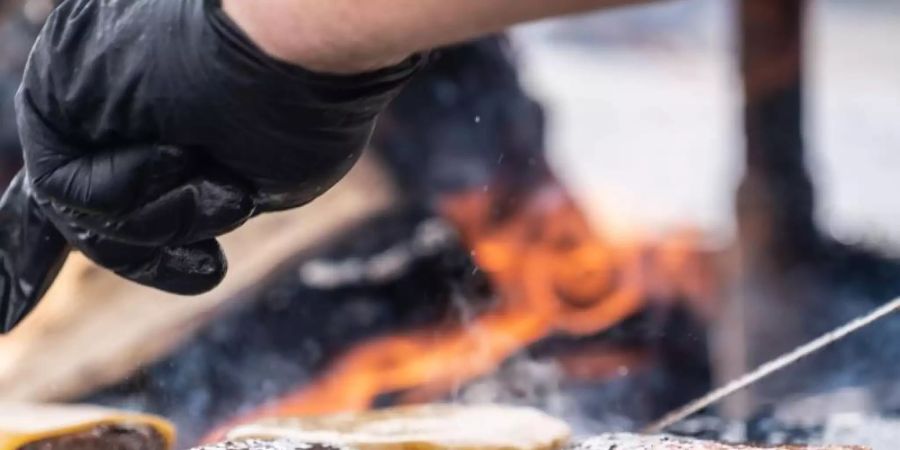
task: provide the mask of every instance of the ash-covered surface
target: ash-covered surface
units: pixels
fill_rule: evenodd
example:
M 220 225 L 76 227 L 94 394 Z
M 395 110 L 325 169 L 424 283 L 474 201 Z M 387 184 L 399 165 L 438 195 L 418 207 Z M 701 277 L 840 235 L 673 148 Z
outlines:
M 829 446 L 811 445 L 759 446 L 747 444 L 730 444 L 665 435 L 643 435 L 623 433 L 617 433 L 593 437 L 570 445 L 566 450 L 870 450 L 860 446 L 827 445 Z
M 683 437 L 733 444 L 739 444 L 751 442 L 761 445 L 802 445 L 821 442 L 824 435 L 824 424 L 804 424 L 788 423 L 777 419 L 771 413 L 759 414 L 747 421 L 737 421 L 724 419 L 718 416 L 700 416 L 687 419 L 669 428 L 667 432 L 672 435 Z
M 794 445 L 840 445 L 859 446 L 872 450 L 896 450 L 900 441 L 900 417 L 857 412 L 853 413 L 832 413 L 823 418 L 816 417 L 816 412 L 811 411 L 804 417 L 777 417 L 775 412 L 768 410 L 747 421 L 730 421 L 717 416 L 702 416 L 690 418 L 668 429 L 667 433 L 677 436 L 731 444 L 754 443 L 761 446 Z
M 347 447 L 335 445 L 327 445 L 319 443 L 309 443 L 286 439 L 242 439 L 244 440 L 228 441 L 197 447 L 191 450 L 352 450 Z
M 726 450 L 725 445 L 717 443 L 667 435 L 643 435 L 624 433 L 616 433 L 596 436 L 568 445 L 567 450 Z
M 836 415 L 830 418 L 825 425 L 823 435 L 820 442 L 839 444 L 858 444 L 868 447 L 872 450 L 894 450 L 900 447 L 900 418 L 895 417 L 891 418 L 861 414 L 853 414 L 849 413 Z

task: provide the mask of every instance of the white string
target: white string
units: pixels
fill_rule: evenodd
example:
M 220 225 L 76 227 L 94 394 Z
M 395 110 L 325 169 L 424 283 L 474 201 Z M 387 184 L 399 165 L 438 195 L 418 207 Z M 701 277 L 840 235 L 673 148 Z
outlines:
M 643 429 L 644 433 L 658 433 L 699 411 L 741 390 L 778 371 L 867 326 L 880 319 L 900 310 L 900 296 L 886 304 L 865 315 L 835 329 L 812 341 L 797 348 L 789 353 L 763 364 L 753 371 L 744 375 L 666 415 Z

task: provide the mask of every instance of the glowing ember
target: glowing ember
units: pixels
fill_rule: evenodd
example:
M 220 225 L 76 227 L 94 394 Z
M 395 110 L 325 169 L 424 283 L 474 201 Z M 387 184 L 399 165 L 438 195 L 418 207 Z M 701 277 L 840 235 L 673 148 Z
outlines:
M 466 323 L 411 331 L 367 341 L 337 359 L 317 381 L 242 418 L 238 422 L 269 415 L 307 415 L 369 409 L 380 394 L 414 389 L 442 395 L 474 378 L 494 372 L 498 365 L 522 348 L 554 333 L 589 335 L 602 331 L 643 309 L 647 298 L 702 297 L 708 293 L 707 278 L 695 237 L 687 235 L 654 245 L 631 242 L 606 242 L 588 222 L 583 213 L 556 183 L 549 183 L 536 190 L 506 216 L 497 217 L 495 197 L 482 190 L 450 197 L 442 206 L 443 216 L 454 223 L 471 250 L 478 267 L 487 273 L 498 298 L 494 308 Z M 607 359 L 597 358 L 597 367 L 621 368 Z

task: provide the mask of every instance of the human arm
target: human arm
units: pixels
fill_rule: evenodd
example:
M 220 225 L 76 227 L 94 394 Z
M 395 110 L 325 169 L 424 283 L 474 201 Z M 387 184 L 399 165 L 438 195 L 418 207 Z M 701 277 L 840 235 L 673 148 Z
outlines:
M 241 13 L 222 11 L 217 0 L 132 0 L 124 3 L 99 0 L 67 0 L 51 16 L 34 49 L 16 102 L 29 182 L 50 222 L 70 244 L 100 265 L 138 283 L 177 293 L 194 294 L 213 288 L 225 274 L 226 263 L 214 238 L 235 228 L 255 214 L 300 206 L 322 194 L 348 171 L 368 141 L 377 116 L 426 59 L 416 51 L 489 31 L 508 23 L 577 10 L 571 5 L 612 5 L 610 1 L 580 2 L 514 2 L 533 8 L 495 17 L 469 0 L 457 0 L 465 7 L 432 34 L 416 22 L 449 13 L 436 2 L 421 0 L 433 7 L 412 15 L 397 9 L 383 21 L 357 27 L 352 20 L 328 32 L 322 29 L 319 43 L 288 48 L 301 53 L 280 55 L 261 40 L 247 22 L 235 24 Z M 480 17 L 485 20 L 454 32 L 451 25 Z M 258 12 L 266 10 L 265 0 L 241 0 Z M 327 6 L 317 18 L 332 17 L 327 22 L 340 21 Z M 264 30 L 277 31 L 276 23 L 261 23 Z M 513 3 L 498 0 L 497 4 L 510 8 Z M 371 5 L 391 6 L 378 0 Z M 381 31 L 383 38 L 370 38 Z
M 444 46 L 502 30 L 512 25 L 544 18 L 643 2 L 648 0 L 327 0 L 223 0 L 223 8 L 244 31 L 264 50 L 275 57 L 318 71 L 334 73 L 351 73 L 371 70 L 397 63 L 414 53 Z
M 16 100 L 16 114 L 27 174 L 21 178 L 43 213 L 37 226 L 56 231 L 71 245 L 99 265 L 133 281 L 177 294 L 196 294 L 214 288 L 222 278 L 228 265 L 215 239 L 257 214 L 300 206 L 324 192 L 348 171 L 369 139 L 376 116 L 425 59 L 419 56 L 382 70 L 347 76 L 321 74 L 278 61 L 261 52 L 226 16 L 215 0 L 134 0 L 123 2 L 100 0 L 66 0 L 51 14 L 32 50 Z M 37 297 L 2 295 L 0 310 L 30 311 Z M 29 254 L 14 253 L 15 235 L 0 243 L 13 267 Z M 21 315 L 0 324 L 0 332 L 13 327 Z M 16 283 L 22 274 L 9 272 L 8 282 Z M 52 280 L 50 262 L 40 268 Z

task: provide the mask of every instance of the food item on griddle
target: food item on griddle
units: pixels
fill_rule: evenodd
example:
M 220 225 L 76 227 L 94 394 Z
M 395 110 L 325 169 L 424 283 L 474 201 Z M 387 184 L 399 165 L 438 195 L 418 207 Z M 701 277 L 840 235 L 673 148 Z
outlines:
M 565 423 L 534 409 L 496 405 L 429 405 L 396 408 L 357 413 L 351 413 L 314 417 L 284 417 L 270 418 L 237 427 L 228 432 L 227 438 L 238 440 L 245 438 L 287 438 L 310 443 L 327 443 L 346 446 L 361 450 L 552 450 L 562 447 L 568 440 L 571 431 Z
M 90 406 L 70 405 L 45 405 L 0 402 L 0 450 L 170 450 L 175 442 L 175 432 L 172 424 L 159 417 Z
M 597 436 L 567 446 L 566 450 L 871 450 L 861 446 L 837 446 L 793 445 L 769 446 L 740 445 L 726 444 L 700 440 L 663 435 L 642 435 L 623 433 L 616 433 Z
M 226 441 L 218 443 L 196 447 L 191 450 L 350 450 L 349 448 L 335 445 L 310 443 L 288 439 L 241 439 L 243 440 Z

